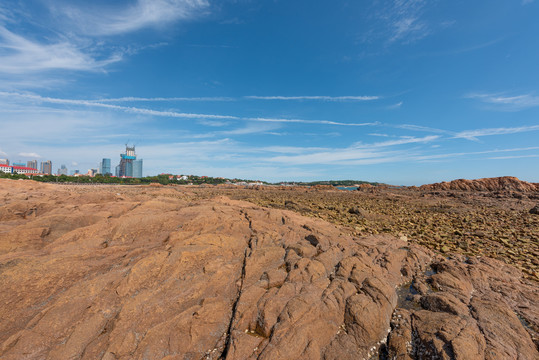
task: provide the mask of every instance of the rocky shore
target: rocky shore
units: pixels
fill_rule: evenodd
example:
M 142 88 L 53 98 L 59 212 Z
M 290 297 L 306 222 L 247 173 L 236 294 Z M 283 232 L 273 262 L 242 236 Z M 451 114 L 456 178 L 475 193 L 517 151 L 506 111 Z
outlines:
M 526 277 L 539 281 L 539 215 L 532 210 L 539 204 L 539 191 L 516 191 L 511 188 L 495 191 L 432 190 L 430 186 L 422 189 L 412 188 L 365 188 L 360 191 L 318 190 L 306 188 L 300 189 L 282 187 L 278 189 L 266 187 L 257 191 L 249 191 L 242 189 L 214 189 L 194 190 L 201 197 L 225 195 L 235 199 L 247 200 L 262 206 L 295 211 L 305 216 L 320 218 L 344 227 L 352 234 L 359 236 L 382 234 L 389 234 L 427 247 L 440 254 L 457 253 L 467 256 L 485 256 L 498 259 L 514 266 L 523 271 Z
M 328 189 L 237 189 L 160 186 L 61 186 L 3 179 L 0 190 L 0 359 L 347 359 L 537 359 L 539 355 L 539 295 L 537 277 L 538 216 L 529 211 L 537 202 L 534 194 L 512 193 L 442 193 L 437 190 L 393 189 L 347 192 Z

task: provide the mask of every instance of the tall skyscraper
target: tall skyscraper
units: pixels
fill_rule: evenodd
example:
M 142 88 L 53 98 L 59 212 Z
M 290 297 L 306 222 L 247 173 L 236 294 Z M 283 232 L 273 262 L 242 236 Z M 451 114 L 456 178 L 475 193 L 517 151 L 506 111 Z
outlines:
M 133 163 L 133 177 L 136 178 L 142 178 L 143 168 L 143 160 L 141 159 L 137 160 L 134 160 Z
M 118 166 L 118 174 L 117 176 L 121 177 L 125 176 L 126 177 L 138 177 L 136 178 L 142 177 L 142 160 L 136 160 L 135 146 L 131 147 L 126 145 L 126 152 L 120 155 L 121 157 L 120 163 Z
M 34 169 L 38 169 L 38 164 L 37 160 L 33 160 L 31 161 L 27 161 L 27 167 Z
M 41 162 L 40 172 L 43 174 L 47 174 L 51 175 L 52 173 L 52 161 L 48 160 L 48 161 Z
M 111 168 L 111 159 L 105 158 L 103 158 L 99 166 L 99 173 L 103 175 L 112 175 Z
M 66 165 L 62 164 L 60 168 L 59 170 L 58 168 L 58 173 L 56 174 L 61 175 L 67 175 L 68 173 L 68 168 L 67 170 Z

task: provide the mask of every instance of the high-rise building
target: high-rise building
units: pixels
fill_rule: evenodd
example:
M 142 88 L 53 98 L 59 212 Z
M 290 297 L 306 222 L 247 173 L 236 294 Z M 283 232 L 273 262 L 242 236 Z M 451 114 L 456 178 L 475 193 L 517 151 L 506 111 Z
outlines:
M 31 161 L 27 161 L 27 165 L 25 165 L 29 168 L 36 169 L 38 169 L 38 164 L 37 160 L 33 160 Z
M 99 173 L 103 175 L 112 175 L 111 168 L 111 159 L 105 158 L 103 158 L 99 165 Z
M 52 161 L 48 160 L 48 161 L 41 162 L 40 171 L 43 174 L 47 174 L 51 175 L 52 173 Z
M 121 157 L 120 163 L 118 166 L 117 176 L 122 177 L 142 177 L 142 160 L 136 160 L 135 146 L 131 147 L 126 145 L 126 152 L 120 155 Z
M 59 175 L 67 175 L 68 173 L 68 168 L 67 170 L 66 165 L 62 164 L 60 168 L 57 173 Z
M 9 166 L 10 164 L 9 159 L 0 159 L 0 163 L 1 165 L 5 165 Z
M 143 160 L 141 159 L 137 160 L 134 160 L 133 163 L 133 177 L 136 178 L 142 178 L 143 168 Z

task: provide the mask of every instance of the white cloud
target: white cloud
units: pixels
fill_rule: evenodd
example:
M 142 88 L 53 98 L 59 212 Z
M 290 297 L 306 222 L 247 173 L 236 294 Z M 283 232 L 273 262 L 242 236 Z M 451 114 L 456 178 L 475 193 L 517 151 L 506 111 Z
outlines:
M 7 156 L 8 154 L 4 152 L 0 149 L 0 156 Z
M 214 127 L 223 127 L 229 124 L 229 123 L 224 121 L 212 120 L 201 119 L 196 121 L 198 123 L 205 126 Z
M 498 93 L 473 93 L 465 96 L 466 98 L 473 99 L 477 99 L 485 103 L 494 105 L 496 109 L 506 110 L 511 111 L 516 111 L 539 106 L 539 96 L 535 96 L 531 94 L 525 94 L 512 96 L 508 96 Z
M 416 131 L 423 132 L 427 132 L 445 134 L 453 134 L 453 132 L 446 130 L 429 127 L 411 124 L 400 124 L 394 125 L 388 124 L 385 126 L 401 129 Z
M 428 29 L 425 23 L 421 22 L 417 17 L 408 17 L 397 19 L 392 25 L 394 29 L 393 36 L 388 40 L 391 42 L 407 38 L 408 41 L 414 40 L 418 40 L 428 35 Z
M 382 9 L 375 12 L 377 21 L 372 27 L 371 31 L 366 34 L 366 39 L 371 42 L 373 37 L 384 37 L 388 43 L 396 43 L 394 42 L 409 43 L 419 40 L 427 36 L 431 33 L 431 29 L 428 23 L 422 17 L 428 2 L 425 0 L 394 0 L 390 1 L 382 2 Z
M 256 118 L 245 118 L 245 120 L 259 121 L 264 122 L 273 122 L 292 123 L 296 123 L 317 124 L 326 125 L 349 126 L 375 126 L 381 124 L 377 122 L 357 123 L 347 123 L 339 122 L 324 120 L 308 120 L 300 119 L 266 118 L 258 117 Z
M 531 126 L 526 126 L 507 128 L 491 128 L 470 130 L 462 131 L 455 134 L 453 138 L 462 138 L 470 140 L 477 140 L 478 137 L 487 136 L 498 135 L 511 134 L 525 132 L 535 131 L 539 130 L 539 125 L 533 125 Z
M 311 165 L 316 164 L 333 165 L 337 164 L 346 165 L 362 165 L 383 163 L 399 161 L 404 158 L 412 156 L 413 152 L 402 150 L 388 150 L 384 149 L 394 146 L 417 143 L 426 143 L 431 142 L 439 138 L 439 136 L 434 135 L 421 138 L 411 138 L 381 142 L 370 144 L 357 143 L 347 148 L 338 148 L 304 154 L 276 156 L 268 159 L 268 161 L 295 165 Z
M 529 155 L 521 155 L 509 156 L 491 157 L 487 159 L 496 160 L 512 159 L 523 158 L 534 158 L 539 157 L 539 154 L 533 154 Z
M 40 43 L 16 34 L 12 32 L 0 25 L 0 51 L 0 69 L 0 73 L 17 74 L 59 69 L 70 70 L 95 71 L 101 70 L 106 66 L 122 59 L 121 54 L 114 54 L 103 59 L 98 59 L 82 46 L 67 40 L 61 40 L 49 43 Z
M 370 101 L 380 99 L 380 96 L 245 96 L 244 98 L 248 99 L 267 100 L 311 100 L 334 101 Z
M 41 158 L 42 156 L 34 152 L 22 152 L 17 155 L 30 158 Z
M 386 108 L 391 109 L 396 109 L 400 108 L 403 104 L 403 102 L 401 101 L 397 103 L 389 106 Z
M 143 49 L 161 46 L 165 43 L 147 45 L 129 44 L 113 44 L 111 38 L 95 40 L 96 35 L 118 35 L 150 27 L 163 27 L 177 21 L 193 19 L 204 13 L 209 7 L 208 0 L 139 0 L 131 5 L 114 5 L 100 6 L 88 1 L 85 5 L 76 6 L 66 1 L 47 1 L 43 2 L 50 12 L 42 11 L 33 15 L 25 6 L 12 3 L 7 7 L 0 6 L 0 72 L 5 74 L 4 81 L 10 80 L 15 83 L 21 79 L 15 75 L 44 72 L 53 70 L 92 71 L 102 71 L 109 65 L 123 60 L 124 56 L 133 54 Z M 25 26 L 23 35 L 22 29 L 21 24 Z M 4 89 L 9 88 L 3 84 Z
M 46 97 L 32 94 L 9 92 L 4 92 L 0 91 L 0 96 L 10 97 L 35 101 L 45 103 L 69 105 L 78 105 L 82 106 L 103 108 L 125 112 L 153 116 L 178 118 L 197 119 L 219 119 L 238 120 L 262 122 L 287 123 L 299 123 L 344 126 L 372 126 L 379 125 L 379 122 L 356 123 L 347 123 L 324 120 L 285 119 L 287 118 L 281 118 L 243 117 L 228 115 L 189 113 L 183 113 L 172 111 L 165 111 L 142 108 L 134 107 L 129 107 L 104 103 L 88 100 L 66 99 Z
M 8 92 L 0 92 L 0 96 L 13 97 L 21 99 L 25 99 L 45 103 L 69 105 L 77 105 L 91 107 L 105 108 L 115 110 L 119 110 L 124 112 L 155 116 L 179 118 L 200 119 L 198 118 L 207 119 L 240 119 L 235 116 L 207 114 L 187 113 L 183 113 L 171 111 L 163 111 L 141 108 L 116 105 L 103 103 L 87 100 L 67 99 L 44 97 L 38 95 Z
M 100 102 L 104 103 L 109 102 L 164 102 L 187 101 L 234 101 L 234 98 L 226 97 L 158 97 L 154 98 L 134 97 L 123 97 L 119 98 L 114 98 L 94 100 L 87 100 L 93 102 Z
M 111 6 L 107 7 L 98 7 L 92 6 L 80 7 L 76 7 L 64 4 L 53 9 L 61 16 L 66 16 L 71 20 L 71 24 L 88 36 L 109 35 L 117 35 L 135 31 L 146 28 L 158 28 L 171 23 L 181 20 L 189 20 L 199 16 L 209 8 L 209 2 L 205 0 L 138 0 L 136 3 L 128 7 Z
M 263 123 L 247 123 L 245 126 L 231 130 L 227 130 L 208 132 L 202 134 L 194 135 L 189 135 L 189 137 L 194 138 L 207 138 L 221 136 L 248 135 L 253 134 L 258 134 L 262 133 L 266 134 L 270 131 L 279 128 L 279 124 Z

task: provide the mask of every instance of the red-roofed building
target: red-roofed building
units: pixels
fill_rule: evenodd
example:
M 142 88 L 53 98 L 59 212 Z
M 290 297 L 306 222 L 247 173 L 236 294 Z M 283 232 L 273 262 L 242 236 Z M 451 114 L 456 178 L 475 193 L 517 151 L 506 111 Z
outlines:
M 12 173 L 23 174 L 37 174 L 39 171 L 35 169 L 29 167 L 21 166 L 11 166 L 0 164 L 0 172 L 9 173 L 14 174 Z

